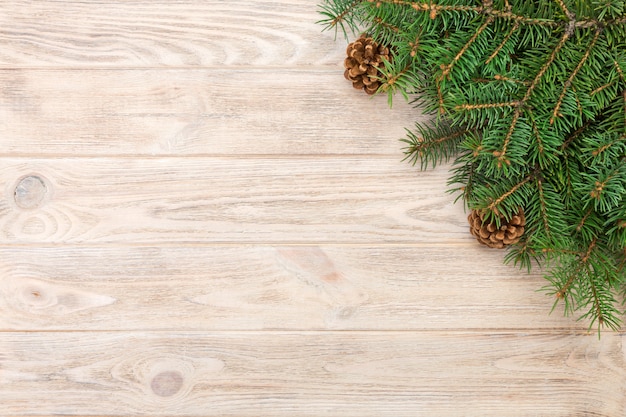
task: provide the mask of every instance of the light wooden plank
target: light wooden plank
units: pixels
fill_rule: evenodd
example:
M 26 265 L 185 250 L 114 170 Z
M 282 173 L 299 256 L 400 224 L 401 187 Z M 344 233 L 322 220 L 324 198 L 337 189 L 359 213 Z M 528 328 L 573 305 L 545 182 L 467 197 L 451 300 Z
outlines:
M 316 416 L 323 415 L 349 417 L 452 416 L 563 416 L 622 416 L 626 410 L 626 364 L 624 360 L 623 335 L 607 334 L 599 341 L 596 336 L 557 334 L 430 332 L 421 333 L 403 332 L 372 333 L 352 332 L 324 333 L 133 333 L 74 333 L 1 333 L 0 416 L 59 414 L 233 416 Z
M 9 330 L 174 330 L 260 330 L 267 329 L 306 330 L 338 329 L 351 330 L 490 329 L 546 329 L 565 328 L 587 330 L 587 324 L 563 317 L 561 308 L 549 315 L 553 299 L 537 291 L 546 283 L 538 273 L 532 275 L 501 263 L 503 253 L 470 244 L 466 246 L 383 248 L 332 246 L 239 246 L 217 247 L 212 246 L 103 248 L 46 247 L 0 248 L 0 329 Z
M 124 244 L 164 242 L 263 243 L 373 243 L 378 244 L 455 243 L 472 241 L 462 205 L 453 205 L 454 196 L 445 193 L 448 173 L 446 167 L 422 173 L 395 157 L 364 157 L 309 158 L 79 158 L 45 159 L 0 158 L 0 184 L 4 184 L 4 194 L 0 202 L 0 245 L 23 243 L 117 243 Z
M 334 42 L 332 33 L 321 34 L 322 26 L 314 23 L 322 18 L 317 12 L 317 2 L 306 0 L 265 0 L 261 1 L 237 0 L 224 1 L 216 0 L 123 0 L 58 1 L 52 0 L 3 0 L 0 16 L 0 67 L 42 66 L 126 67 L 135 66 L 202 66 L 335 65 L 343 59 L 345 42 Z
M 395 102 L 393 109 L 389 108 L 385 96 L 372 97 L 354 89 L 344 78 L 341 70 L 267 69 L 215 70 L 0 70 L 0 153 L 32 155 L 116 155 L 267 154 L 390 154 L 401 157 L 404 145 L 398 140 L 406 136 L 405 128 L 411 128 L 416 120 L 425 120 L 421 113 L 399 97 Z

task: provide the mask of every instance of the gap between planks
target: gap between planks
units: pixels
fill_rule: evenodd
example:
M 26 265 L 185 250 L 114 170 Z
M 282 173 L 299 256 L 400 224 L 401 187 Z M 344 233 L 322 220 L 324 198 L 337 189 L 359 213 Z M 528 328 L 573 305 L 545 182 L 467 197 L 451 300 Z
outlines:
M 93 159 L 112 158 L 117 159 L 148 160 L 169 159 L 173 158 L 196 159 L 210 158 L 242 160 L 249 159 L 253 160 L 258 159 L 275 159 L 279 160 L 300 159 L 345 159 L 351 157 L 357 158 L 388 159 L 397 153 L 381 153 L 374 154 L 368 153 L 350 152 L 349 154 L 333 153 L 326 153 L 314 154 L 310 153 L 268 154 L 231 154 L 209 153 L 187 154 L 174 153 L 168 154 L 104 154 L 48 153 L 42 152 L 20 153 L 12 153 L 0 152 L 0 158 L 31 159 L 61 160 L 69 158 Z M 399 164 L 403 159 L 402 152 L 399 148 L 397 154 Z M 420 169 L 415 167 L 418 174 Z
M 315 329 L 311 330 L 294 328 L 290 329 L 236 330 L 199 330 L 187 329 L 183 330 L 177 329 L 138 329 L 134 330 L 120 329 L 74 330 L 57 329 L 25 330 L 0 329 L 0 334 L 74 334 L 78 333 L 87 334 L 91 333 L 96 334 L 102 333 L 115 334 L 153 334 L 157 335 L 178 333 L 193 334 L 206 336 L 235 335 L 239 334 L 248 336 L 259 335 L 290 335 L 299 334 L 324 336 L 322 335 L 344 334 L 367 335 L 384 334 L 388 335 L 399 334 L 425 334 L 445 336 L 484 335 L 495 337 L 506 335 L 511 336 L 527 336 L 531 334 L 535 336 L 582 336 L 597 337 L 599 341 L 604 337 L 626 337 L 626 330 L 613 331 L 605 329 L 599 336 L 597 329 L 587 329 L 583 326 L 576 328 L 561 326 L 556 326 L 551 328 L 523 327 L 467 328 L 447 328 L 433 329 L 429 328 L 415 329 L 380 329 L 372 330 L 350 329 L 339 329 L 329 330 Z
M 89 66 L 85 67 L 77 66 L 18 66 L 20 65 L 4 67 L 0 65 L 0 71 L 48 71 L 52 72 L 57 71 L 78 71 L 82 72 L 99 71 L 208 71 L 240 71 L 244 70 L 261 71 L 265 72 L 269 71 L 282 70 L 298 72 L 332 72 L 341 75 L 343 71 L 340 60 L 331 65 L 312 65 L 308 66 L 302 65 L 256 65 L 246 69 L 246 67 L 241 65 L 209 65 L 187 66 L 118 66 L 114 65 L 104 66 Z
M 191 248 L 232 247 L 236 248 L 253 247 L 314 247 L 318 246 L 329 247 L 358 248 L 369 248 L 373 249 L 384 248 L 482 248 L 473 239 L 466 242 L 452 242 L 448 243 L 436 242 L 431 243 L 419 242 L 380 243 L 374 242 L 370 243 L 343 241 L 335 241 L 331 242 L 323 241 L 309 241 L 305 242 L 299 241 L 246 241 L 242 242 L 230 241 L 219 241 L 211 242 L 191 241 L 187 242 L 183 241 L 174 243 L 170 241 L 134 242 L 83 242 L 79 243 L 71 242 L 66 243 L 56 242 L 0 243 L 0 248 L 6 249 L 19 248 L 86 248 L 91 249 L 116 247 L 141 248 L 157 247 L 162 248 Z

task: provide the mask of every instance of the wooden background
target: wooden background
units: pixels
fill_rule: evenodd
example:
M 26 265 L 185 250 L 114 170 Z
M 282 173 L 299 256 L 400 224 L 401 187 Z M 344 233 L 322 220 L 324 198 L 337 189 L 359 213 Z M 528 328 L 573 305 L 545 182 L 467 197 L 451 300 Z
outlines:
M 0 12 L 0 416 L 92 415 L 97 416 L 393 416 L 626 416 L 626 382 L 624 333 L 605 333 L 601 340 L 583 324 L 562 316 L 560 307 L 550 316 L 552 299 L 538 291 L 545 283 L 539 271 L 529 275 L 501 262 L 503 253 L 479 247 L 468 234 L 464 211 L 446 192 L 447 166 L 423 173 L 401 161 L 403 131 L 422 116 L 399 98 L 389 110 L 384 96 L 371 98 L 353 89 L 341 76 L 345 42 L 321 31 L 315 0 L 2 0 Z

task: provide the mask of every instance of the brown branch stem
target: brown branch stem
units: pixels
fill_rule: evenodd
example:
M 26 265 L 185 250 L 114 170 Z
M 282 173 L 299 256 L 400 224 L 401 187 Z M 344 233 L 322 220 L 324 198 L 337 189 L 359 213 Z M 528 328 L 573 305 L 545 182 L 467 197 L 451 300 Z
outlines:
M 586 222 L 587 218 L 590 216 L 593 211 L 593 208 L 589 208 L 579 223 L 576 228 L 576 231 L 579 232 L 582 228 Z
M 473 110 L 477 109 L 496 108 L 511 107 L 515 107 L 519 105 L 519 101 L 513 101 L 511 102 L 495 103 L 475 104 L 471 104 L 467 103 L 460 105 L 455 106 L 455 110 Z

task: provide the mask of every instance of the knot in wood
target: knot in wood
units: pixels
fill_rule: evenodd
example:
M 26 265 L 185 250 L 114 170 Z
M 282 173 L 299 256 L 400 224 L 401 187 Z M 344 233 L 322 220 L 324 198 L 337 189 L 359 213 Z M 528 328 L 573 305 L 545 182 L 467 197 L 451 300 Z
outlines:
M 162 397 L 170 397 L 174 395 L 179 392 L 183 385 L 184 380 L 182 375 L 178 372 L 174 371 L 168 371 L 160 373 L 153 378 L 151 382 L 151 388 L 155 395 Z
M 48 188 L 45 182 L 41 177 L 34 175 L 30 175 L 22 178 L 15 187 L 14 195 L 14 199 L 17 206 L 23 209 L 31 209 L 39 207 L 43 202 L 48 192 Z

